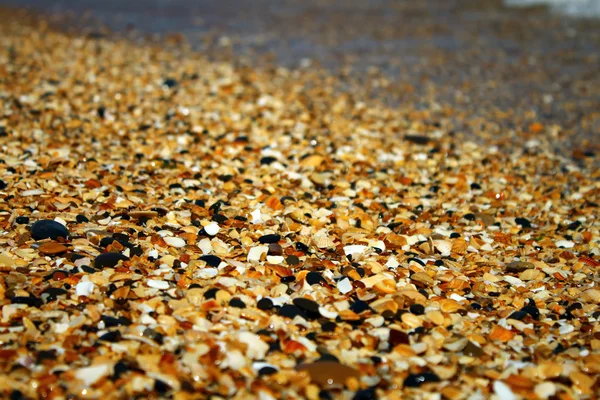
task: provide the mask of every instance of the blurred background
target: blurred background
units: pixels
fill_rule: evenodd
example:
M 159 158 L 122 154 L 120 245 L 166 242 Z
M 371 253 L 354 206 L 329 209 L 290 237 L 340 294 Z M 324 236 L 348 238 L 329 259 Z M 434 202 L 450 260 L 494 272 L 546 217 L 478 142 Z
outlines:
M 202 51 L 212 59 L 229 61 L 238 65 L 324 68 L 350 82 L 360 83 L 366 97 L 394 106 L 410 103 L 415 108 L 458 107 L 465 117 L 462 129 L 473 130 L 478 118 L 493 120 L 496 113 L 508 110 L 517 115 L 509 121 L 495 119 L 500 126 L 519 130 L 531 123 L 556 124 L 587 146 L 600 144 L 600 84 L 600 0 L 238 0 L 0 0 L 0 4 L 28 8 L 48 14 L 62 16 L 55 25 L 59 29 L 74 31 L 116 32 L 130 37 L 185 38 L 194 50 Z

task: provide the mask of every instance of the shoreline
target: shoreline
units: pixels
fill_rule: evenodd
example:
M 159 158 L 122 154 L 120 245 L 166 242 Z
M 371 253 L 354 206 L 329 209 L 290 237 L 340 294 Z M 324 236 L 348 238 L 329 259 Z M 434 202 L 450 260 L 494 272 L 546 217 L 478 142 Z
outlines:
M 427 399 L 440 393 L 445 399 L 459 400 L 471 395 L 502 400 L 533 394 L 539 398 L 592 398 L 599 388 L 600 358 L 600 245 L 598 153 L 581 151 L 574 159 L 556 155 L 552 137 L 561 137 L 560 127 L 496 110 L 498 120 L 513 121 L 513 132 L 482 118 L 479 124 L 488 141 L 473 142 L 453 125 L 462 110 L 435 104 L 435 92 L 423 102 L 398 109 L 363 100 L 366 89 L 350 80 L 347 92 L 335 93 L 342 78 L 317 69 L 253 68 L 212 61 L 179 43 L 167 49 L 119 40 L 72 36 L 11 20 L 0 23 L 0 149 L 0 230 L 0 368 L 5 378 L 0 384 L 1 395 L 37 398 L 155 397 L 182 400 L 209 397 L 254 398 Z M 370 82 L 384 85 L 384 76 L 374 74 Z

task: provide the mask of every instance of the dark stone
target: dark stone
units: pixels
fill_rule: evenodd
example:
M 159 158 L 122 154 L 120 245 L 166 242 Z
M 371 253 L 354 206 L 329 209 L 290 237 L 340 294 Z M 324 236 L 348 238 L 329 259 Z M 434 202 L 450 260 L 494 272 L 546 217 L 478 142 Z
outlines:
M 98 338 L 98 341 L 104 341 L 113 343 L 121 340 L 121 332 L 117 330 L 115 330 L 107 333 L 106 333 Z
M 67 290 L 66 290 L 59 288 L 50 287 L 43 292 L 42 296 L 47 295 L 46 300 L 46 302 L 50 302 L 56 300 L 58 296 L 60 296 L 68 294 Z
M 158 394 L 163 395 L 167 393 L 171 388 L 168 384 L 162 381 L 157 379 L 156 381 L 155 379 L 154 389 Z
M 320 273 L 316 272 L 309 272 L 306 276 L 306 282 L 310 285 L 312 285 L 317 284 L 321 282 L 325 282 L 325 280 Z
M 2 180 L 0 180 L 0 190 L 4 190 L 7 186 L 7 184 Z
M 286 304 L 279 309 L 279 315 L 292 319 L 296 317 L 296 316 L 300 316 L 304 318 L 306 318 L 306 314 L 298 307 L 294 305 Z
M 261 298 L 257 303 L 257 307 L 262 310 L 269 310 L 273 308 L 273 303 L 271 299 L 267 298 Z
M 296 277 L 292 275 L 289 276 L 281 277 L 280 280 L 282 283 L 290 283 L 295 281 L 296 279 Z
M 34 240 L 38 240 L 49 239 L 55 240 L 60 237 L 66 239 L 68 238 L 69 232 L 66 227 L 59 223 L 55 221 L 51 220 L 40 220 L 31 225 L 31 235 Z
M 114 252 L 107 252 L 109 253 L 104 253 L 97 256 L 94 261 L 94 266 L 99 269 L 102 268 L 112 268 L 116 266 L 120 261 L 125 261 L 129 260 L 129 258 L 120 253 Z
M 81 266 L 81 268 L 84 272 L 89 273 L 95 273 L 96 271 L 95 269 L 89 266 L 85 265 Z
M 290 265 L 295 266 L 293 265 L 298 265 L 300 261 L 298 257 L 294 255 L 291 255 L 286 258 L 286 261 L 289 266 Z
M 42 300 L 34 296 L 16 296 L 11 298 L 11 303 L 14 304 L 25 304 L 29 306 L 38 307 L 42 305 Z
M 297 298 L 293 300 L 293 304 L 298 307 L 302 309 L 311 313 L 317 313 L 318 315 L 319 309 L 319 304 L 314 301 L 309 299 L 303 298 Z
M 418 387 L 426 383 L 435 382 L 440 382 L 440 378 L 435 374 L 431 372 L 426 372 L 419 374 L 412 374 L 408 375 L 404 382 L 404 387 Z
M 53 360 L 57 358 L 57 354 L 56 350 L 51 349 L 53 350 L 45 350 L 38 352 L 37 356 L 36 357 L 36 361 L 39 365 L 40 364 L 45 360 Z
M 391 329 L 390 332 L 389 336 L 388 341 L 392 348 L 400 344 L 410 344 L 410 340 L 408 334 L 405 333 L 401 331 L 399 331 L 395 329 Z
M 125 325 L 126 326 L 131 324 L 130 320 L 124 317 L 114 318 L 116 317 L 106 316 L 101 316 L 101 319 L 104 323 L 106 328 L 116 327 Z
M 520 311 L 516 311 L 510 314 L 508 318 L 509 319 L 522 320 L 529 314 L 525 311 L 521 310 Z
M 280 256 L 283 255 L 283 249 L 281 245 L 277 243 L 270 243 L 268 246 L 268 255 L 276 256 Z
M 156 342 L 159 344 L 163 344 L 164 339 L 164 335 L 150 328 L 146 328 L 143 333 L 143 336 Z
M 212 217 L 211 220 L 215 222 L 222 223 L 224 223 L 229 220 L 228 219 L 227 217 L 221 214 L 219 214 L 215 213 Z
M 275 374 L 278 370 L 274 368 L 269 366 L 265 366 L 258 371 L 259 376 L 266 376 Z
M 427 136 L 421 135 L 408 134 L 403 138 L 409 142 L 420 145 L 424 145 L 429 143 L 433 139 Z
M 334 399 L 333 395 L 329 392 L 325 390 L 321 390 L 319 393 L 319 399 L 322 400 L 332 400 Z
M 79 223 L 85 223 L 89 222 L 89 219 L 85 216 L 81 214 L 80 214 L 76 216 L 76 222 Z
M 244 302 L 240 299 L 235 297 L 231 299 L 229 303 L 229 306 L 237 308 L 246 308 L 246 306 Z
M 267 157 L 262 157 L 260 160 L 260 164 L 263 165 L 269 165 L 274 162 L 277 161 L 277 158 L 270 156 L 265 156 Z
M 334 322 L 332 321 L 327 321 L 323 323 L 322 322 L 321 329 L 324 332 L 334 332 L 337 326 L 338 325 Z
M 374 387 L 373 387 L 365 389 L 361 390 L 360 390 L 356 392 L 353 398 L 353 400 L 377 400 L 376 391 Z
M 412 314 L 419 315 L 423 315 L 425 311 L 425 307 L 423 305 L 419 304 L 412 304 L 409 309 Z
M 458 234 L 460 233 L 454 232 L 450 234 L 450 237 L 451 239 L 458 238 L 462 235 Z
M 335 356 L 329 353 L 323 353 L 321 356 L 316 362 L 338 362 L 339 364 L 339 359 Z
M 469 221 L 473 221 L 477 218 L 476 217 L 474 214 L 470 213 L 469 213 L 465 215 L 464 214 L 463 218 Z
M 516 218 L 515 219 L 515 223 L 523 228 L 530 228 L 532 227 L 530 221 L 525 218 L 522 218 L 518 217 Z
M 297 242 L 295 245 L 297 251 L 300 251 L 304 253 L 309 253 L 309 247 L 303 243 L 301 242 Z
M 360 300 L 356 300 L 350 307 L 350 311 L 351 310 L 357 314 L 359 314 L 370 309 L 369 304 L 364 301 Z
M 25 216 L 18 216 L 15 220 L 16 223 L 19 224 L 28 224 L 29 222 L 29 217 Z
M 204 255 L 200 257 L 200 260 L 205 261 L 207 265 L 211 266 L 212 267 L 218 267 L 221 262 L 221 259 L 218 257 L 214 255 Z
M 278 243 L 281 238 L 282 237 L 278 234 L 268 234 L 260 237 L 259 240 L 260 243 L 263 244 Z
M 217 288 L 210 288 L 204 293 L 203 297 L 206 299 L 215 299 L 216 297 L 216 293 L 221 289 Z
M 173 78 L 167 78 L 163 81 L 163 85 L 169 87 L 167 88 L 172 88 L 178 85 L 178 81 Z

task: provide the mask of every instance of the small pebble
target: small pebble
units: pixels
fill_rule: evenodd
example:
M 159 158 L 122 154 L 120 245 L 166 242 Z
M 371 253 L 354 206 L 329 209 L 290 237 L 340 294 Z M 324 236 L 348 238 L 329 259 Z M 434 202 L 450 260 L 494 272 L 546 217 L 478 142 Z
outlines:
M 59 238 L 67 239 L 69 235 L 69 232 L 65 226 L 55 221 L 51 220 L 39 220 L 34 223 L 31 227 L 31 235 L 33 239 L 38 240 L 49 239 L 56 240 Z

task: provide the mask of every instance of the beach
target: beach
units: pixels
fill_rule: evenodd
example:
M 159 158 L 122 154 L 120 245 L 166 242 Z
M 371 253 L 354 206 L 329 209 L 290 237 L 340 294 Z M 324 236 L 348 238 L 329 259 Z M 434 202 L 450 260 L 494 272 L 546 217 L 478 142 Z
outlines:
M 85 1 L 68 13 L 69 1 L 53 8 L 1 8 L 0 39 L 0 396 L 13 399 L 138 398 L 206 399 L 594 399 L 600 390 L 600 241 L 599 96 L 598 55 L 600 26 L 595 19 L 571 19 L 541 7 L 507 8 L 502 1 L 410 3 L 308 2 L 236 3 L 238 8 L 181 2 L 150 2 L 156 7 L 108 2 L 100 6 Z

